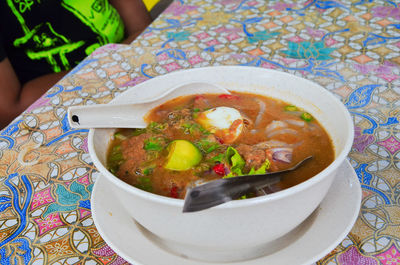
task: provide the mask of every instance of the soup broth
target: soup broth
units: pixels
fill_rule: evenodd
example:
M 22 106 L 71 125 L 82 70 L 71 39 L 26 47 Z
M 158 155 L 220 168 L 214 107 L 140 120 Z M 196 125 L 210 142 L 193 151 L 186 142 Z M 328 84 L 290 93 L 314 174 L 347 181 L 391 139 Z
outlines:
M 247 197 L 278 191 L 298 184 L 312 177 L 328 166 L 334 159 L 334 149 L 330 138 L 319 122 L 308 113 L 294 106 L 279 100 L 253 94 L 233 92 L 229 95 L 218 95 L 214 94 L 194 95 L 174 99 L 155 108 L 147 115 L 148 127 L 144 129 L 120 129 L 116 131 L 107 156 L 107 168 L 119 178 L 129 184 L 152 193 L 175 198 L 184 198 L 187 188 L 215 179 L 233 177 L 246 174 L 258 174 L 283 170 L 293 166 L 306 157 L 313 156 L 313 158 L 295 171 L 285 174 L 279 183 L 248 195 Z M 225 126 L 229 119 L 232 121 L 228 128 L 221 129 L 217 126 Z M 236 109 L 242 119 L 232 118 Z

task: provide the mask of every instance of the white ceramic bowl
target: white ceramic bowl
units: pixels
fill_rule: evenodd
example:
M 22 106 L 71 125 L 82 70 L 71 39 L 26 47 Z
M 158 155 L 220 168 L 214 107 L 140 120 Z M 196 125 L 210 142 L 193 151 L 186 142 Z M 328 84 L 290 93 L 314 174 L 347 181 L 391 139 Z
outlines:
M 247 92 L 265 95 L 283 100 L 306 110 L 319 121 L 330 135 L 335 148 L 335 161 L 324 170 L 307 181 L 285 190 L 269 195 L 243 200 L 233 201 L 204 211 L 182 214 L 183 200 L 164 197 L 143 191 L 127 184 L 116 177 L 106 169 L 106 155 L 108 144 L 115 130 L 109 129 L 92 129 L 89 133 L 89 152 L 96 167 L 111 183 L 110 192 L 114 192 L 128 213 L 145 228 L 153 233 L 159 244 L 176 253 L 190 258 L 221 262 L 244 260 L 264 255 L 273 247 L 273 241 L 289 232 L 301 223 L 315 210 L 326 194 L 334 178 L 338 168 L 346 158 L 353 142 L 353 123 L 348 111 L 337 98 L 321 86 L 302 78 L 282 72 L 252 67 L 230 66 L 217 66 L 175 72 L 149 80 L 132 88 L 113 100 L 116 103 L 130 103 L 151 98 L 156 94 L 178 84 L 193 81 L 205 81 L 218 84 L 230 90 Z

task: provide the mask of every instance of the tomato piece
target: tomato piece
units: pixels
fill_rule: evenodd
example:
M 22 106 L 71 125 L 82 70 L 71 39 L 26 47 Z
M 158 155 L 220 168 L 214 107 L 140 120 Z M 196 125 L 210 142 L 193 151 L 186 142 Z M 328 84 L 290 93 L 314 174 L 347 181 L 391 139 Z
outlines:
M 239 97 L 235 95 L 226 94 L 222 94 L 218 96 L 219 98 L 224 99 L 237 99 L 235 100 L 239 99 Z
M 175 198 L 179 198 L 178 189 L 178 187 L 177 186 L 173 186 L 170 191 L 170 197 Z
M 219 175 L 222 176 L 226 175 L 225 174 L 225 169 L 224 164 L 220 163 L 218 164 L 216 164 L 213 168 L 214 172 Z

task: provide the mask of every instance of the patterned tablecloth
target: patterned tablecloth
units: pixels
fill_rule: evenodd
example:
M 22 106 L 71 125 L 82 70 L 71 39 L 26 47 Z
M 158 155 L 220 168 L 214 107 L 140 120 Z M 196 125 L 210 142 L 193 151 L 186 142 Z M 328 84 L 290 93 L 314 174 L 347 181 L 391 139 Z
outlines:
M 236 65 L 255 66 L 289 72 L 321 84 L 343 101 L 353 116 L 355 125 L 355 140 L 349 159 L 357 174 L 363 190 L 362 208 L 355 226 L 343 241 L 332 252 L 316 263 L 351 265 L 400 264 L 400 120 L 400 4 L 387 0 L 364 0 L 342 1 L 337 0 L 281 1 L 246 0 L 183 0 L 174 2 L 132 45 L 108 45 L 97 50 L 0 133 L 0 264 L 122 264 L 126 263 L 100 237 L 93 222 L 90 209 L 90 193 L 98 174 L 88 154 L 87 143 L 87 130 L 71 129 L 66 119 L 66 109 L 73 105 L 106 103 L 130 87 L 145 80 L 177 70 L 214 65 Z

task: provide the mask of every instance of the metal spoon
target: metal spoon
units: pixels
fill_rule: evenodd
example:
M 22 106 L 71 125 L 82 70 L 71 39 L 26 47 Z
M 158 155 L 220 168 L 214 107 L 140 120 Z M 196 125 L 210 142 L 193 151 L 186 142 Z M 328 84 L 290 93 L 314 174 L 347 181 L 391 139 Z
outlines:
M 251 191 L 261 189 L 275 183 L 279 182 L 282 174 L 296 169 L 312 158 L 312 156 L 309 156 L 291 168 L 281 171 L 255 175 L 247 175 L 211 181 L 188 190 L 186 194 L 183 212 L 194 212 L 210 208 L 241 197 Z
M 144 128 L 148 125 L 144 119 L 145 116 L 150 110 L 168 100 L 181 96 L 196 94 L 212 93 L 213 94 L 230 94 L 229 91 L 217 85 L 206 82 L 189 82 L 191 83 L 182 84 L 171 88 L 160 95 L 155 95 L 151 100 L 141 101 L 137 103 L 127 104 L 104 104 L 81 106 L 73 106 L 68 109 L 68 119 L 69 123 L 72 128 Z

